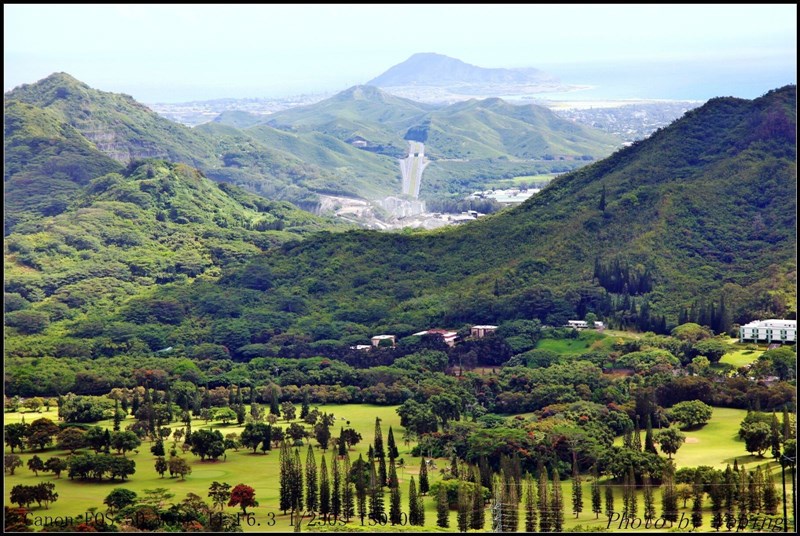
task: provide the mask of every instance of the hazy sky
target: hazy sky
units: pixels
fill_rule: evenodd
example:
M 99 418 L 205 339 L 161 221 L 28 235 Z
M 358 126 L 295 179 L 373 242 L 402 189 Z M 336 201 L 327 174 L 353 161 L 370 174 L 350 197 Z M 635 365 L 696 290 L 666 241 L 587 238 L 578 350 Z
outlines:
M 498 5 L 299 5 L 225 6 L 145 5 L 4 5 L 4 91 L 62 70 L 98 89 L 127 93 L 144 102 L 173 102 L 224 97 L 262 97 L 333 91 L 366 81 L 417 52 L 437 52 L 483 67 L 538 67 L 571 78 L 581 77 L 580 65 L 694 65 L 695 72 L 705 72 L 705 65 L 725 71 L 715 79 L 726 92 L 725 77 L 748 77 L 753 88 L 732 87 L 727 94 L 754 92 L 735 96 L 754 97 L 775 86 L 796 82 L 796 5 L 648 5 L 644 6 Z

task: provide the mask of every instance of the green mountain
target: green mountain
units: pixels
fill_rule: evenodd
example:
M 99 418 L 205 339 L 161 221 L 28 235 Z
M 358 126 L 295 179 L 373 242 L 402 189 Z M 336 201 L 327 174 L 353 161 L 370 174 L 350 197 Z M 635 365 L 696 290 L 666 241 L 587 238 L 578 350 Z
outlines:
M 37 259 L 19 259 L 27 251 L 48 256 L 75 245 L 51 244 L 37 227 L 25 235 L 27 250 L 9 240 L 7 260 L 15 269 L 9 291 L 40 301 L 31 308 L 41 310 L 54 301 L 63 303 L 41 335 L 25 335 L 15 326 L 6 340 L 14 355 L 45 355 L 63 335 L 101 355 L 125 332 L 127 345 L 159 336 L 146 345 L 152 349 L 163 343 L 182 348 L 191 356 L 211 351 L 209 341 L 240 359 L 264 355 L 333 355 L 380 332 L 406 336 L 428 327 L 459 328 L 466 324 L 500 323 L 516 319 L 536 319 L 555 326 L 592 311 L 609 324 L 663 332 L 685 320 L 698 321 L 720 331 L 755 318 L 792 314 L 796 307 L 796 87 L 790 85 L 752 101 L 730 98 L 713 99 L 675 123 L 601 161 L 555 179 L 550 186 L 520 206 L 460 227 L 428 232 L 381 233 L 361 230 L 335 234 L 325 232 L 265 251 L 241 267 L 226 269 L 217 283 L 198 278 L 190 284 L 153 286 L 151 295 L 124 302 L 101 303 L 76 314 L 68 293 L 47 285 L 51 270 L 40 272 L 34 287 L 25 278 Z M 176 318 L 162 312 L 164 302 L 181 312 Z M 117 263 L 92 263 L 113 271 Z
M 753 101 L 729 98 L 715 99 L 650 137 L 601 161 L 556 179 L 548 188 L 519 207 L 458 228 L 426 233 L 389 234 L 360 231 L 315 238 L 276 250 L 254 260 L 251 267 L 269 275 L 273 292 L 261 301 L 269 307 L 280 307 L 274 296 L 295 295 L 305 312 L 294 319 L 298 334 L 323 324 L 345 340 L 349 321 L 377 330 L 408 334 L 428 326 L 458 327 L 464 323 L 494 323 L 514 318 L 536 318 L 555 325 L 591 310 L 618 324 L 662 331 L 686 315 L 698 317 L 713 305 L 718 313 L 723 308 L 727 326 L 763 315 L 782 315 L 795 308 L 796 184 L 796 86 L 779 89 Z M 232 273 L 223 283 L 230 293 L 245 280 Z
M 303 138 L 312 132 L 325 134 L 348 144 L 361 143 L 363 152 L 402 158 L 407 152 L 406 139 L 426 142 L 426 153 L 433 162 L 427 169 L 420 193 L 424 198 L 448 193 L 461 194 L 483 188 L 487 182 L 501 178 L 573 170 L 591 160 L 609 155 L 621 143 L 618 139 L 602 132 L 560 118 L 545 108 L 533 105 L 516 106 L 496 98 L 463 102 L 443 107 L 422 104 L 394 96 L 372 86 L 355 86 L 324 101 L 275 113 L 260 120 L 271 126 Z M 372 171 L 386 168 L 400 181 L 396 163 L 365 155 L 353 166 L 377 180 L 382 177 L 386 183 L 395 184 L 383 175 L 376 176 Z M 329 165 L 329 156 L 305 151 L 294 153 L 291 147 L 288 151 L 322 167 Z M 245 118 L 238 115 L 219 118 L 222 123 L 243 125 L 258 120 L 252 116 Z M 250 125 L 246 131 L 258 128 Z
M 266 200 L 232 185 L 211 181 L 190 166 L 157 160 L 138 161 L 122 170 L 97 177 L 71 192 L 68 207 L 58 215 L 19 222 L 4 242 L 4 269 L 6 300 L 6 325 L 14 328 L 11 332 L 34 334 L 44 330 L 51 321 L 57 326 L 45 336 L 36 335 L 33 348 L 45 348 L 46 355 L 54 355 L 57 338 L 66 332 L 57 323 L 89 318 L 102 328 L 105 323 L 103 311 L 132 297 L 149 295 L 162 286 L 181 287 L 192 281 L 209 281 L 219 276 L 221 270 L 243 262 L 269 248 L 323 229 L 337 229 L 339 225 L 298 209 L 287 202 Z M 108 349 L 129 340 L 130 335 L 111 336 Z M 165 320 L 156 314 L 155 324 Z
M 16 146 L 36 145 L 35 157 L 41 161 L 40 169 L 48 176 L 50 166 L 66 164 L 49 162 L 51 158 L 37 148 L 43 137 L 59 147 L 53 150 L 63 161 L 62 152 L 81 154 L 84 159 L 92 148 L 92 170 L 98 166 L 107 172 L 114 168 L 112 160 L 125 164 L 140 158 L 156 158 L 185 163 L 202 170 L 207 176 L 219 181 L 232 183 L 273 199 L 286 199 L 306 209 L 313 209 L 318 202 L 312 190 L 315 184 L 323 184 L 340 192 L 351 191 L 347 187 L 350 177 L 332 173 L 288 153 L 269 147 L 238 131 L 215 132 L 212 127 L 191 129 L 163 118 L 126 95 L 98 91 L 64 73 L 56 73 L 38 82 L 17 87 L 5 95 L 5 146 L 7 154 L 5 181 L 12 179 L 20 165 L 29 163 L 23 151 L 8 151 Z M 72 173 L 78 182 L 96 174 L 67 169 L 66 174 Z M 38 130 L 26 131 L 25 123 L 38 124 Z M 28 176 L 22 179 L 29 182 L 36 179 Z M 37 205 L 38 201 L 29 201 L 27 205 Z

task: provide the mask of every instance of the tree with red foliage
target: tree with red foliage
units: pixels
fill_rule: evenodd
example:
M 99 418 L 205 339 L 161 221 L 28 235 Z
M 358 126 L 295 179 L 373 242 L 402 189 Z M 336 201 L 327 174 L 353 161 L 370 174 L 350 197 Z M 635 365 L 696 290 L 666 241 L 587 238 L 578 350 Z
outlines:
M 227 506 L 232 506 L 239 505 L 246 514 L 246 507 L 254 507 L 258 506 L 258 502 L 255 499 L 255 490 L 251 487 L 244 484 L 237 484 L 231 491 L 230 501 L 228 501 Z

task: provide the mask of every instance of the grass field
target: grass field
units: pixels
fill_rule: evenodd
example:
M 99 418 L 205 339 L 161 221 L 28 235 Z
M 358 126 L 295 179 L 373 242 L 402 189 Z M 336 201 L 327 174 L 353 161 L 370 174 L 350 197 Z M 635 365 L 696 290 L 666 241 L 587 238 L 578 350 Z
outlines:
M 747 346 L 752 346 L 749 344 L 744 344 L 738 343 L 736 339 L 731 339 L 731 350 L 721 358 L 720 363 L 723 363 L 731 365 L 737 368 L 745 366 L 750 364 L 757 360 L 766 349 L 766 347 L 760 346 L 758 350 L 747 349 Z
M 583 330 L 576 339 L 552 339 L 548 338 L 542 339 L 537 343 L 536 348 L 549 350 L 562 355 L 579 355 L 588 351 L 595 343 L 604 346 L 613 344 L 613 339 L 608 337 L 604 334 L 593 330 Z
M 70 516 L 74 518 L 95 507 L 100 514 L 106 512 L 102 501 L 113 488 L 122 487 L 142 495 L 143 490 L 163 487 L 175 494 L 173 502 L 179 501 L 188 493 L 194 493 L 206 499 L 212 481 L 226 482 L 232 485 L 243 483 L 254 487 L 259 505 L 253 512 L 254 526 L 248 526 L 242 517 L 242 529 L 247 532 L 275 532 L 292 531 L 290 516 L 279 511 L 279 455 L 277 449 L 265 454 L 252 454 L 249 450 L 227 451 L 226 460 L 201 462 L 197 457 L 189 453 L 184 455 L 190 462 L 192 473 L 183 481 L 177 478 L 159 477 L 154 468 L 155 457 L 149 452 L 150 442 L 145 441 L 136 453 L 131 452 L 126 456 L 136 461 L 136 473 L 126 482 L 115 481 L 91 482 L 71 481 L 64 472 L 59 480 L 47 472 L 37 477 L 27 469 L 27 462 L 35 453 L 44 460 L 53 456 L 67 457 L 68 453 L 55 448 L 48 449 L 43 452 L 20 452 L 23 465 L 12 475 L 6 475 L 5 494 L 7 505 L 11 488 L 17 484 L 33 485 L 42 481 L 53 481 L 60 499 L 47 509 L 34 507 L 30 518 L 35 519 L 39 516 Z M 351 461 L 355 461 L 361 453 L 366 458 L 367 450 L 374 440 L 375 418 L 381 417 L 384 446 L 387 442 L 389 425 L 393 427 L 400 458 L 405 460 L 404 467 L 397 469 L 401 487 L 403 511 L 407 511 L 408 486 L 412 475 L 417 480 L 421 458 L 411 456 L 410 452 L 415 443 L 403 444 L 403 431 L 395 406 L 379 406 L 363 404 L 313 406 L 324 412 L 335 414 L 337 420 L 331 431 L 337 437 L 340 426 L 351 427 L 362 433 L 362 441 L 350 450 Z M 5 413 L 4 418 L 6 424 L 23 421 L 30 422 L 42 416 L 57 421 L 57 410 L 38 413 Z M 204 426 L 201 420 L 194 420 L 193 429 L 218 429 L 224 434 L 243 431 L 243 426 L 210 423 Z M 426 530 L 437 531 L 435 500 L 429 497 L 426 502 Z M 374 527 L 366 520 L 364 530 L 373 531 L 396 532 L 399 527 Z M 307 526 L 312 522 L 310 516 L 303 520 L 303 531 L 325 530 L 327 527 Z M 312 438 L 318 467 L 323 453 Z M 429 471 L 429 479 L 431 484 L 441 479 L 438 471 Z M 438 468 L 450 467 L 448 459 L 434 460 Z M 456 511 L 451 511 L 451 530 L 456 526 Z M 305 465 L 307 446 L 300 448 L 301 459 Z M 113 424 L 109 419 L 96 424 L 110 428 Z M 330 471 L 332 450 L 326 454 L 326 462 Z M 225 512 L 233 514 L 241 510 L 226 507 Z M 385 490 L 385 505 L 388 513 L 388 490 Z M 282 419 L 277 425 L 286 428 L 287 422 Z M 171 429 L 182 427 L 181 423 L 172 423 Z M 172 443 L 169 439 L 164 445 L 168 450 Z M 356 529 L 361 521 L 355 521 Z
M 153 468 L 154 458 L 149 451 L 150 442 L 145 442 L 136 453 L 127 454 L 137 462 L 137 473 L 125 483 L 105 481 L 101 483 L 72 481 L 62 475 L 61 480 L 45 473 L 37 478 L 26 466 L 18 468 L 15 475 L 6 477 L 6 504 L 11 487 L 16 484 L 34 484 L 40 481 L 53 481 L 60 499 L 47 510 L 35 508 L 31 516 L 78 516 L 95 506 L 98 513 L 105 513 L 103 498 L 114 488 L 123 487 L 141 494 L 143 490 L 163 487 L 174 493 L 176 502 L 192 492 L 206 499 L 209 485 L 215 480 L 233 485 L 244 483 L 254 487 L 260 505 L 252 511 L 252 527 L 242 518 L 242 529 L 248 532 L 275 532 L 292 530 L 289 518 L 278 510 L 278 452 L 274 450 L 267 454 L 252 454 L 244 450 L 228 452 L 226 461 L 202 462 L 193 455 L 187 454 L 194 472 L 184 480 L 160 478 Z M 675 456 L 677 467 L 708 465 L 721 468 L 736 459 L 750 468 L 770 462 L 768 458 L 758 458 L 748 455 L 736 434 L 746 411 L 715 407 L 711 421 L 702 428 L 685 432 L 689 438 Z M 340 425 L 351 426 L 362 434 L 363 440 L 349 452 L 352 460 L 365 453 L 374 438 L 375 417 L 381 417 L 385 445 L 389 426 L 393 427 L 400 455 L 405 461 L 405 467 L 397 469 L 401 485 L 403 510 L 407 511 L 408 481 L 419 472 L 420 458 L 409 455 L 413 444 L 403 444 L 403 432 L 395 406 L 351 405 L 319 405 L 320 410 L 334 414 L 338 418 L 331 432 L 337 436 Z M 571 514 L 572 482 L 568 480 L 561 482 L 565 507 L 565 531 L 579 526 L 599 528 L 607 526 L 608 520 L 602 514 L 598 520 L 591 511 L 591 478 L 584 476 L 582 485 L 584 508 L 578 518 Z M 435 499 L 429 496 L 426 500 L 426 531 L 457 532 L 456 511 L 450 511 L 450 526 L 447 530 L 436 527 Z M 347 527 L 353 531 L 378 532 L 410 531 L 412 527 L 370 527 L 368 520 L 363 528 L 357 520 Z M 233 431 L 240 432 L 243 427 L 213 423 L 209 426 L 200 426 L 203 421 L 194 421 L 194 429 L 205 428 L 220 429 L 224 434 Z M 614 491 L 618 508 L 621 503 L 622 487 L 601 478 L 601 485 L 610 485 Z M 24 415 L 26 423 L 43 416 L 56 420 L 56 411 Z M 334 530 L 327 527 L 307 526 L 312 521 L 310 517 L 303 519 L 303 532 Z M 6 413 L 5 424 L 20 421 L 24 417 L 21 413 Z M 41 457 L 66 456 L 66 452 L 50 449 L 37 455 Z M 438 470 L 429 471 L 431 484 L 441 478 Z M 491 527 L 491 510 L 486 506 L 486 531 Z M 438 469 L 449 467 L 449 460 L 436 459 Z M 524 512 L 521 506 L 519 529 L 524 529 Z M 657 510 L 660 511 L 660 490 L 655 491 Z M 21 454 L 24 465 L 33 453 L 25 452 Z M 779 473 L 772 463 L 773 474 L 779 485 Z M 318 466 L 323 452 L 315 448 Z M 301 459 L 305 462 L 306 446 L 300 449 Z M 687 508 L 680 510 L 690 516 L 691 500 Z M 330 450 L 326 456 L 329 469 L 332 455 Z M 640 492 L 639 509 L 643 514 L 643 501 Z M 226 508 L 227 512 L 235 514 L 237 509 Z M 110 427 L 112 423 L 106 420 L 101 425 Z M 384 500 L 388 512 L 388 492 Z M 707 500 L 705 509 L 710 512 Z M 285 420 L 278 424 L 285 427 Z

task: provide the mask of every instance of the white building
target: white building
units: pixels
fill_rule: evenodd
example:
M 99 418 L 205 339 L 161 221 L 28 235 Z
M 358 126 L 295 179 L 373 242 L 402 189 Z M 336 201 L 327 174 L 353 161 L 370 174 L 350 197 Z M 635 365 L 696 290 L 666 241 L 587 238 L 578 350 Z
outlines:
M 739 336 L 740 342 L 749 341 L 772 343 L 794 343 L 796 340 L 796 320 L 766 319 L 768 320 L 754 321 L 740 327 L 739 332 Z
M 431 329 L 412 334 L 413 336 L 434 335 L 438 335 L 442 337 L 444 342 L 449 346 L 452 347 L 455 345 L 457 337 L 458 337 L 457 332 L 440 329 Z
M 477 325 L 471 327 L 471 331 L 470 335 L 474 338 L 482 338 L 491 333 L 493 333 L 497 330 L 497 326 L 491 325 Z
M 379 347 L 382 341 L 390 341 L 393 348 L 396 344 L 396 335 L 378 335 L 371 338 L 371 343 L 373 347 Z
M 565 327 L 570 327 L 574 329 L 580 330 L 585 329 L 589 327 L 587 321 L 577 320 L 569 320 Z M 600 330 L 606 329 L 604 323 L 600 321 L 594 321 L 594 328 Z

